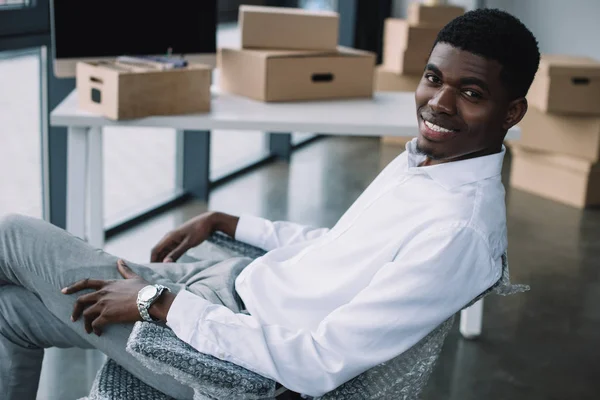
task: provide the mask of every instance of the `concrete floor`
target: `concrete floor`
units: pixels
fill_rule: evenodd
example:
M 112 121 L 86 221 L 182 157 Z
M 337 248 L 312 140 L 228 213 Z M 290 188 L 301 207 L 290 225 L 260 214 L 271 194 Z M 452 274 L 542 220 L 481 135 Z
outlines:
M 423 399 L 482 400 L 572 400 L 599 399 L 600 385 L 597 379 L 600 368 L 600 350 L 598 343 L 600 328 L 600 211 L 582 211 L 516 190 L 510 190 L 507 185 L 507 207 L 511 274 L 513 282 L 530 284 L 532 291 L 506 298 L 491 296 L 486 299 L 483 336 L 477 341 L 464 341 L 455 326 L 447 341 L 442 355 Z M 206 209 L 236 213 L 250 213 L 273 219 L 284 219 L 323 226 L 332 226 L 335 222 L 385 164 L 401 150 L 397 147 L 380 145 L 378 140 L 365 138 L 337 138 L 320 140 L 294 154 L 291 164 L 274 163 L 217 189 L 212 193 L 209 204 L 193 202 L 152 220 L 108 242 L 108 251 L 138 261 L 146 261 L 153 245 L 165 232 Z M 507 156 L 504 175 L 507 184 L 511 159 Z

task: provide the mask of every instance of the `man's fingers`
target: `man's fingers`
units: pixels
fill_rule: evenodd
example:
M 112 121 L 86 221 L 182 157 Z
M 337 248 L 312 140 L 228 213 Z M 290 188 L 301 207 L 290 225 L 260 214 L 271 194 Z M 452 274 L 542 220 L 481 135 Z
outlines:
M 151 262 L 161 262 L 162 260 L 162 256 L 166 253 L 165 249 L 166 247 L 166 243 L 165 245 L 162 241 L 156 245 L 152 250 L 151 255 Z
M 71 318 L 73 322 L 77 321 L 83 312 L 84 308 L 89 305 L 95 304 L 98 299 L 101 295 L 99 291 L 80 296 L 75 302 Z
M 162 262 L 167 253 L 173 249 L 176 246 L 176 242 L 173 238 L 173 233 L 169 232 L 158 242 L 152 250 L 151 255 L 151 262 Z
M 95 319 L 100 315 L 100 310 L 97 304 L 87 309 L 83 312 L 84 321 L 84 325 L 85 331 L 89 334 L 93 332 L 92 324 Z
M 101 336 L 104 326 L 108 324 L 109 321 L 101 314 L 91 323 L 91 327 L 93 331 L 97 336 Z
M 185 241 L 184 241 L 166 256 L 162 261 L 165 262 L 174 262 L 178 260 L 189 248 L 187 240 Z
M 127 264 L 123 260 L 119 259 L 117 262 L 117 266 L 118 270 L 122 277 L 126 279 L 131 279 L 136 278 L 139 276 L 131 270 Z
M 97 290 L 103 287 L 107 282 L 103 280 L 97 280 L 86 278 L 71 285 L 62 289 L 61 292 L 65 294 L 71 294 L 86 289 L 93 289 Z

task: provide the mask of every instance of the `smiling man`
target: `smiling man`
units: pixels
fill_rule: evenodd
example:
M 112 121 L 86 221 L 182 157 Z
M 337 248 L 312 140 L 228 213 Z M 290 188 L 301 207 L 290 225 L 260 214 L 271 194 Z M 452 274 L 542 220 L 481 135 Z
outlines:
M 183 340 L 201 352 L 235 363 L 272 379 L 294 391 L 318 397 L 372 367 L 400 355 L 497 281 L 501 274 L 501 257 L 507 247 L 504 190 L 500 177 L 505 151 L 502 143 L 508 129 L 518 123 L 527 111 L 525 96 L 537 70 L 540 56 L 535 38 L 519 20 L 501 11 L 484 9 L 466 13 L 441 29 L 415 96 L 420 135 L 372 183 L 331 229 L 310 227 L 244 215 L 240 218 L 222 213 L 205 213 L 166 235 L 153 249 L 150 264 L 140 265 L 122 262 L 53 226 L 31 218 L 11 216 L 0 221 L 0 391 L 6 399 L 34 399 L 44 348 L 55 346 L 100 349 L 140 379 L 175 398 L 192 398 L 192 391 L 169 376 L 153 374 L 124 350 L 134 321 L 163 321 Z M 191 264 L 174 263 L 185 251 L 201 243 L 215 230 L 267 250 L 267 255 L 253 261 L 242 257 L 219 262 L 206 260 Z

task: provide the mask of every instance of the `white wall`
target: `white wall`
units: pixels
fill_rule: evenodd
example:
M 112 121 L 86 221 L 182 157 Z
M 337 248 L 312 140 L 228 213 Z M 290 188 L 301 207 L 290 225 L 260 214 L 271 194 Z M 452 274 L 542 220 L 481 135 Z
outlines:
M 600 16 L 600 0 L 487 0 L 486 5 L 491 8 L 500 8 L 516 16 L 531 30 L 538 40 L 540 49 L 544 53 L 566 54 L 592 57 L 600 61 Z

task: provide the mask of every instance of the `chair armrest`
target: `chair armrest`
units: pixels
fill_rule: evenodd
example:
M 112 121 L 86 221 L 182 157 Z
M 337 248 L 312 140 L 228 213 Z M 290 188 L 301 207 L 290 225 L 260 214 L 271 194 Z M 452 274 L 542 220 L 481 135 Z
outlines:
M 195 398 L 238 399 L 271 399 L 275 397 L 276 389 L 276 382 L 237 365 L 199 352 L 178 338 L 173 331 L 168 328 L 158 324 L 146 322 L 137 322 L 128 340 L 126 350 L 151 370 L 157 373 L 166 373 L 186 385 L 192 387 L 195 393 Z
M 208 239 L 208 241 L 222 248 L 233 252 L 243 256 L 249 257 L 254 259 L 262 256 L 267 253 L 264 250 L 246 243 L 236 240 L 232 238 L 227 235 L 220 232 L 214 232 Z

